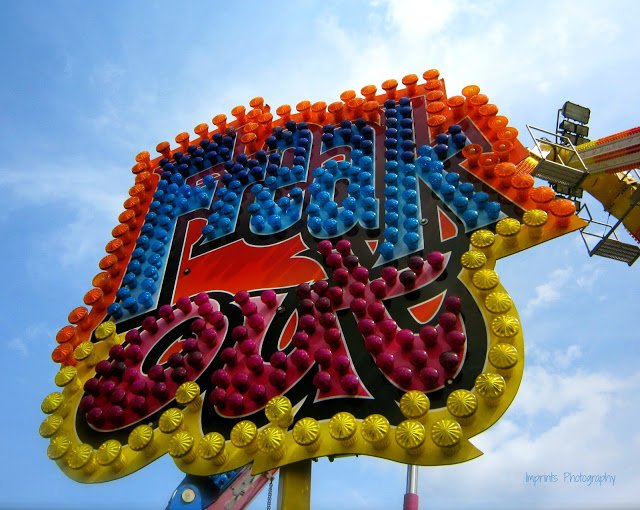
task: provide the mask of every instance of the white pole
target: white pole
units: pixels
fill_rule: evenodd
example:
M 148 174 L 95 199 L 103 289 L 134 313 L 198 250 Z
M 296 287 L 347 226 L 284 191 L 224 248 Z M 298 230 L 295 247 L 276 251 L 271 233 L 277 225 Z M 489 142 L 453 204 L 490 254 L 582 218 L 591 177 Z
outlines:
M 414 465 L 407 465 L 407 472 L 406 493 L 404 497 L 404 501 L 403 510 L 418 510 L 419 506 L 418 493 L 417 495 L 418 473 L 418 466 Z

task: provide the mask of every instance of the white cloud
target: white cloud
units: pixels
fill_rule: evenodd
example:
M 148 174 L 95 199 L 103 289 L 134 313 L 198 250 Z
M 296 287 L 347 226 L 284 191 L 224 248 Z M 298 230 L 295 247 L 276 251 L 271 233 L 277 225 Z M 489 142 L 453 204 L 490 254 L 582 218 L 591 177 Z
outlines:
M 640 377 L 624 381 L 611 374 L 603 372 L 564 373 L 555 369 L 533 366 L 527 368 L 521 389 L 511 409 L 495 427 L 472 440 L 484 453 L 482 457 L 468 463 L 448 468 L 423 470 L 424 501 L 438 508 L 441 504 L 456 508 L 513 508 L 514 501 L 518 501 L 518 507 L 574 508 L 581 505 L 592 505 L 596 509 L 605 503 L 609 509 L 625 503 L 637 501 L 636 487 L 640 477 L 637 471 L 628 470 L 628 460 L 640 455 L 640 445 L 632 440 L 633 419 L 628 410 L 639 405 Z M 617 484 L 594 487 L 564 481 L 564 471 L 576 473 L 607 473 L 617 475 Z M 558 483 L 533 484 L 524 482 L 525 473 L 551 473 L 559 475 Z M 474 504 L 468 499 L 471 494 Z
M 7 343 L 7 347 L 11 350 L 18 352 L 24 356 L 28 356 L 28 350 L 24 340 L 19 337 L 15 337 Z
M 561 298 L 562 293 L 565 289 L 565 285 L 569 280 L 573 273 L 573 269 L 569 267 L 555 270 L 550 274 L 548 281 L 535 287 L 535 295 L 526 304 L 523 311 L 523 316 L 530 316 L 537 309 L 544 307 Z
M 551 271 L 546 281 L 534 287 L 533 296 L 529 297 L 522 309 L 523 318 L 530 320 L 541 310 L 547 309 L 555 303 L 569 299 L 585 301 L 585 304 L 595 299 L 602 300 L 606 298 L 601 291 L 598 283 L 604 271 L 604 263 L 599 260 L 589 259 L 587 262 L 576 267 L 569 266 Z M 575 258 L 576 254 L 564 253 L 557 261 L 566 261 Z M 575 250 L 581 250 L 580 246 L 576 245 Z
M 585 289 L 590 291 L 594 289 L 594 285 L 603 273 L 602 267 L 595 264 L 596 263 L 592 263 L 587 267 L 583 267 L 583 270 L 580 275 L 578 275 L 576 279 L 576 283 L 580 288 Z
M 540 365 L 528 366 L 524 376 L 522 385 L 514 407 L 516 412 L 528 416 L 535 416 L 541 413 L 556 415 L 569 408 L 578 409 L 589 401 L 584 395 L 595 394 L 613 393 L 625 388 L 625 384 L 616 378 L 612 378 L 607 374 L 577 370 L 568 370 L 561 364 L 553 363 L 546 366 Z M 570 346 L 568 352 L 573 351 Z
M 555 350 L 540 349 L 536 343 L 531 342 L 527 347 L 527 356 L 533 359 L 534 363 L 538 365 L 552 366 L 557 369 L 565 370 L 576 365 L 575 362 L 581 358 L 582 354 L 582 350 L 581 346 L 574 344 L 569 345 L 564 349 L 553 349 Z
M 390 1 L 386 2 L 386 21 L 391 23 L 396 27 L 402 27 L 403 35 L 410 37 L 424 37 L 427 28 L 432 35 L 438 34 L 446 29 L 455 18 L 456 13 L 463 9 L 467 2 L 444 2 L 436 0 L 406 0 L 401 2 L 395 1 Z
M 101 88 L 105 92 L 110 94 L 115 93 L 121 88 L 123 79 L 127 71 L 120 65 L 110 62 L 106 62 L 94 66 L 90 79 L 92 83 Z
M 42 216 L 37 220 L 40 230 L 39 234 L 30 238 L 34 245 L 26 247 L 28 254 L 42 256 L 42 250 L 46 250 L 46 258 L 63 267 L 76 266 L 93 258 L 92 262 L 97 263 L 97 257 L 110 237 L 110 231 L 117 223 L 118 214 L 124 210 L 122 204 L 127 196 L 127 191 L 134 181 L 132 174 L 127 178 L 127 169 L 115 168 L 101 163 L 73 160 L 62 164 L 41 166 L 28 172 L 4 168 L 0 172 L 0 189 L 6 197 L 0 221 L 7 222 L 29 209 L 39 211 Z M 28 266 L 32 270 L 44 269 L 41 263 Z
M 402 1 L 387 0 L 370 2 L 368 11 L 364 17 L 366 29 L 354 30 L 351 24 L 330 14 L 318 18 L 316 32 L 323 35 L 325 47 L 333 49 L 331 67 L 340 71 L 325 78 L 317 77 L 331 90 L 345 83 L 356 90 L 367 83 L 377 83 L 392 77 L 398 79 L 410 72 L 420 74 L 428 68 L 440 68 L 450 95 L 457 94 L 468 83 L 477 83 L 498 105 L 521 104 L 529 119 L 516 119 L 514 125 L 524 133 L 523 120 L 536 124 L 545 112 L 550 114 L 543 127 L 552 127 L 546 122 L 554 122 L 554 106 L 549 106 L 549 97 L 560 95 L 557 101 L 565 101 L 564 95 L 576 90 L 574 85 L 592 77 L 590 67 L 585 65 L 583 55 L 588 55 L 589 61 L 609 58 L 611 54 L 624 59 L 618 48 L 620 22 L 614 11 L 604 11 L 595 3 L 586 3 L 579 9 L 559 9 L 555 3 L 546 2 L 536 4 L 497 2 Z M 592 14 L 597 8 L 598 16 Z M 581 57 L 575 59 L 576 51 Z
M 115 211 L 127 194 L 115 195 L 117 180 L 113 178 L 119 175 L 126 175 L 126 169 L 111 167 L 96 162 L 77 160 L 72 160 L 56 164 L 38 167 L 28 172 L 4 167 L 0 172 L 0 186 L 7 189 L 9 206 L 14 208 L 63 202 L 70 205 L 77 204 L 90 204 L 102 213 Z
M 34 323 L 26 327 L 22 333 L 22 335 L 14 337 L 7 342 L 6 345 L 8 349 L 18 353 L 25 357 L 29 356 L 31 352 L 31 348 L 35 346 L 39 347 L 46 345 L 50 345 L 53 334 L 52 330 L 44 323 Z

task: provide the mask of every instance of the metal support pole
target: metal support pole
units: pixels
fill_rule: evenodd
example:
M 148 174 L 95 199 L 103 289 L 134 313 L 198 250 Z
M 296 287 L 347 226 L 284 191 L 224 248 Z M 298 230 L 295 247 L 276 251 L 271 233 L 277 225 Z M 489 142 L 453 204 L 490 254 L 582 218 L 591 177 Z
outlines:
M 414 465 L 407 465 L 407 475 L 406 492 L 404 499 L 403 510 L 418 510 L 419 506 L 419 500 L 417 491 L 418 475 L 418 466 Z
M 278 500 L 277 510 L 310 510 L 311 474 L 311 460 L 304 460 L 280 468 L 279 473 Z

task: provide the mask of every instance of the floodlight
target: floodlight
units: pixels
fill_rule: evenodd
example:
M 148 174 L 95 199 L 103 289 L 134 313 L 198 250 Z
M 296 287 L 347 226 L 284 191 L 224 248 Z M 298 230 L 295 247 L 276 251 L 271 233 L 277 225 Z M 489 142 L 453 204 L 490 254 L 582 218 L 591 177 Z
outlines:
M 583 124 L 587 124 L 589 122 L 590 114 L 590 109 L 576 104 L 566 100 L 562 108 L 562 113 L 565 118 L 568 118 Z
M 564 133 L 564 135 L 574 146 L 578 146 L 585 143 L 589 142 L 590 140 L 583 136 L 581 136 L 577 134 L 568 133 Z
M 583 137 L 587 137 L 589 133 L 589 127 L 584 125 L 576 125 L 575 128 L 575 133 Z

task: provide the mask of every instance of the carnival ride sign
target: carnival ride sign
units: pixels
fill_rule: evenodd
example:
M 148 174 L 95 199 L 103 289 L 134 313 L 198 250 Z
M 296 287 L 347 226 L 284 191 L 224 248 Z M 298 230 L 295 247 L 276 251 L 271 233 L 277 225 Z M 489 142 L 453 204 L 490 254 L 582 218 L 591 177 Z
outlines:
M 186 473 L 209 475 L 251 464 L 255 473 L 320 456 L 366 454 L 417 465 L 449 464 L 470 460 L 481 454 L 468 440 L 497 421 L 514 399 L 522 375 L 525 349 L 517 311 L 494 270 L 496 260 L 583 226 L 571 201 L 557 198 L 549 187 L 536 187 L 529 172 L 534 164 L 508 121 L 474 84 L 464 88 L 461 95 L 448 97 L 438 71 L 428 70 L 422 83 L 416 75 L 383 82 L 381 94 L 374 85 L 341 94 L 340 101 L 278 106 L 274 113 L 260 96 L 232 110 L 233 121 L 222 114 L 195 128 L 196 139 L 180 132 L 173 149 L 168 142 L 159 143 L 157 159 L 141 151 L 132 170 L 136 179 L 83 305 L 69 313 L 69 323 L 58 332 L 52 358 L 62 366 L 54 381 L 60 389 L 44 398 L 41 435 L 50 439 L 48 454 L 69 477 L 84 482 L 99 482 L 125 476 L 168 452 Z

